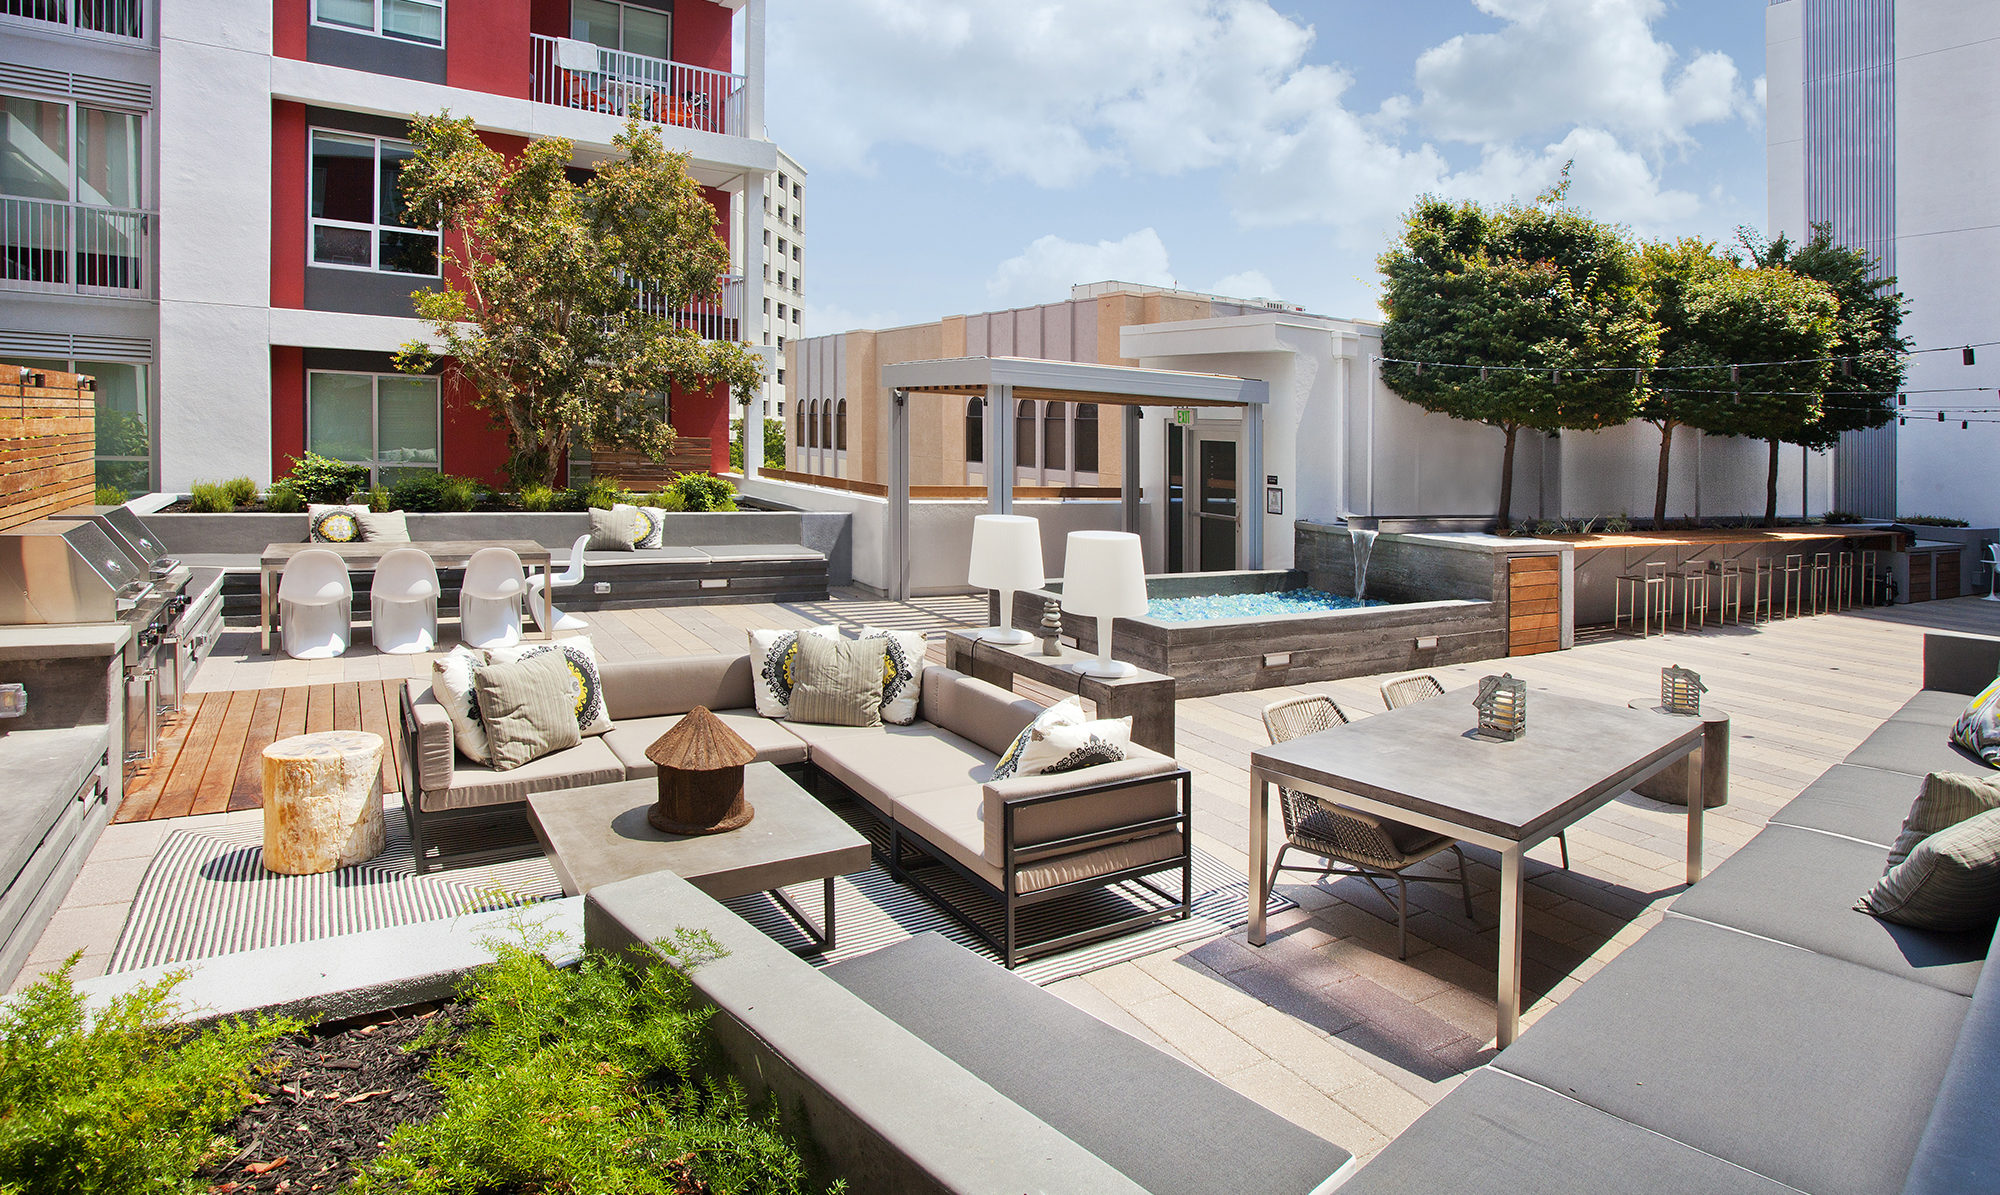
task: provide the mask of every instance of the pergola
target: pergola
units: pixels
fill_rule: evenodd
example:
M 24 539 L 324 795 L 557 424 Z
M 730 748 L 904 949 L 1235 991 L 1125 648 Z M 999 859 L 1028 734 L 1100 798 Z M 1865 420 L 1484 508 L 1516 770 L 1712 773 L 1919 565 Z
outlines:
M 1014 484 L 1014 410 L 1016 401 L 1087 403 L 1124 408 L 1121 496 L 1124 530 L 1138 532 L 1140 520 L 1139 414 L 1144 407 L 1234 407 L 1243 410 L 1245 465 L 1237 506 L 1248 566 L 1263 566 L 1262 512 L 1245 508 L 1241 494 L 1256 492 L 1251 482 L 1263 475 L 1262 412 L 1270 397 L 1265 381 L 1224 375 L 1015 357 L 965 357 L 887 364 L 881 370 L 882 384 L 892 392 L 888 489 L 889 596 L 902 601 L 909 596 L 909 517 L 910 483 L 908 394 L 927 393 L 982 398 L 989 512 L 1011 513 Z

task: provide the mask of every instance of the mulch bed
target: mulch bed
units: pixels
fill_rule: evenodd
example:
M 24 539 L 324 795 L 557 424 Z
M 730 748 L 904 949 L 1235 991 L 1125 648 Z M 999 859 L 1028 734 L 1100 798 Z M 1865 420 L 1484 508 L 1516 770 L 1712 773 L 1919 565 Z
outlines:
M 359 1019 L 283 1039 L 274 1046 L 271 1058 L 284 1064 L 264 1081 L 259 1098 L 222 1131 L 239 1145 L 238 1153 L 213 1164 L 200 1174 L 216 1195 L 334 1191 L 355 1177 L 360 1167 L 378 1156 L 396 1126 L 433 1117 L 442 1107 L 442 1098 L 425 1076 L 436 1050 L 408 1048 L 438 1018 L 457 1019 L 462 1006 L 430 1004 Z

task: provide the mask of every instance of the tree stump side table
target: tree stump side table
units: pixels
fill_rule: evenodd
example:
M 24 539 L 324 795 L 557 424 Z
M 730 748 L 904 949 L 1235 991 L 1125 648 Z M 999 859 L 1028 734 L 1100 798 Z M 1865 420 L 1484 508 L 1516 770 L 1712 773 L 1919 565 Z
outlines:
M 1729 798 L 1729 713 L 1706 705 L 1696 717 L 1704 723 L 1704 742 L 1690 754 L 1675 762 L 1653 777 L 1635 786 L 1631 791 L 1663 803 L 1686 806 L 1688 768 L 1699 769 L 1702 779 L 1704 809 L 1725 806 Z M 1656 711 L 1667 717 L 1687 716 L 1669 714 L 1661 707 L 1658 698 L 1642 698 L 1628 702 L 1628 708 Z
M 385 745 L 381 735 L 358 731 L 333 731 L 305 734 L 277 741 L 263 750 L 263 866 L 273 872 L 298 875 L 327 872 L 373 858 L 384 850 L 385 832 L 382 810 L 381 766 Z

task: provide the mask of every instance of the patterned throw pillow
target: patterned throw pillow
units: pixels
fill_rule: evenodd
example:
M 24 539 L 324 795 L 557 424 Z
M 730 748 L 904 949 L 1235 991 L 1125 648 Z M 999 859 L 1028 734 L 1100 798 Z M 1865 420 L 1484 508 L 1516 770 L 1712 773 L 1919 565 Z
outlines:
M 461 645 L 433 662 L 432 695 L 445 709 L 451 722 L 454 744 L 459 753 L 476 762 L 485 763 L 490 759 L 490 747 L 477 702 L 473 676 L 474 671 L 490 662 L 486 651 Z
M 1974 697 L 1956 723 L 1952 735 L 1952 740 L 1991 766 L 2000 767 L 2000 677 Z
M 491 649 L 488 654 L 495 663 L 527 660 L 552 652 L 559 652 L 564 658 L 572 683 L 571 695 L 580 736 L 601 735 L 614 727 L 604 700 L 599 665 L 593 645 L 587 636 L 574 636 L 552 643 L 538 643 Z
M 845 639 L 837 637 L 805 636 L 798 639 L 788 719 L 793 722 L 853 726 L 881 726 L 881 682 L 884 667 L 882 638 Z
M 921 632 L 884 629 L 864 625 L 856 638 L 865 639 L 880 637 L 886 640 L 883 676 L 881 717 L 886 724 L 911 725 L 917 720 L 923 675 L 926 665 L 926 648 Z
M 1078 725 L 1058 726 L 1033 734 L 1023 749 L 1016 775 L 1054 774 L 1073 771 L 1098 764 L 1121 761 L 1127 757 L 1130 741 L 1132 718 L 1095 720 Z
M 788 716 L 794 677 L 798 635 L 811 634 L 837 638 L 840 632 L 834 626 L 815 626 L 802 630 L 754 630 L 748 633 L 753 671 L 753 684 L 757 713 L 767 718 L 782 719 Z
M 364 505 L 313 504 L 308 506 L 309 530 L 309 542 L 342 544 L 362 542 L 362 530 L 360 518 L 369 509 Z
M 1855 908 L 1904 925 L 1946 931 L 1989 930 L 2000 915 L 2000 809 L 1987 811 L 1933 834 L 1919 843 L 1906 860 L 1890 869 Z
M 1070 697 L 1046 709 L 1027 726 L 1023 728 L 997 761 L 991 778 L 995 781 L 1003 780 L 1015 775 L 1020 770 L 1025 750 L 1038 732 L 1044 734 L 1059 726 L 1080 726 L 1087 721 L 1079 699 Z
M 628 506 L 618 506 L 609 509 L 594 507 L 589 510 L 590 536 L 586 547 L 586 551 L 632 551 L 634 546 L 635 508 Z
M 619 512 L 632 511 L 633 525 L 631 545 L 633 549 L 655 549 L 663 547 L 664 509 L 657 507 L 616 504 L 613 509 Z
M 1908 811 L 1900 833 L 1892 845 L 1884 871 L 1903 862 L 1919 843 L 1934 834 L 2000 805 L 2000 777 L 1977 777 L 1933 772 L 1926 777 L 1918 796 Z

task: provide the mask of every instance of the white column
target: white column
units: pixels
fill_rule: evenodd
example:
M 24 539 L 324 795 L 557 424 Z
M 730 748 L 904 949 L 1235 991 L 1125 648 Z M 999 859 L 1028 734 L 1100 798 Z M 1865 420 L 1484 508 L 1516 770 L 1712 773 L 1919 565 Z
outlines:
M 745 282 L 740 290 L 739 339 L 748 344 L 758 344 L 762 339 L 764 286 L 763 206 L 767 177 L 758 171 L 744 175 L 746 182 L 741 194 L 741 216 L 731 235 L 741 248 L 740 255 Z M 747 479 L 757 477 L 762 464 L 764 399 L 763 389 L 769 387 L 773 366 L 768 356 L 764 359 L 765 381 L 756 401 L 743 411 L 745 444 L 744 475 Z
M 1242 550 L 1245 569 L 1260 569 L 1264 567 L 1265 515 L 1263 505 L 1265 452 L 1263 406 L 1251 403 L 1243 408 L 1243 448 L 1245 457 L 1238 483 L 1238 517 L 1243 536 Z
M 892 394 L 888 454 L 888 574 L 885 587 L 890 600 L 905 601 L 910 597 L 910 463 L 908 393 L 896 389 Z
M 1012 385 L 988 386 L 985 405 L 987 474 L 989 513 L 1000 514 L 1011 513 L 1014 474 L 1015 434 Z
M 753 139 L 765 139 L 764 99 L 765 85 L 765 0 L 749 0 L 744 9 L 744 61 L 740 69 L 745 76 L 743 112 L 745 120 L 744 135 Z

